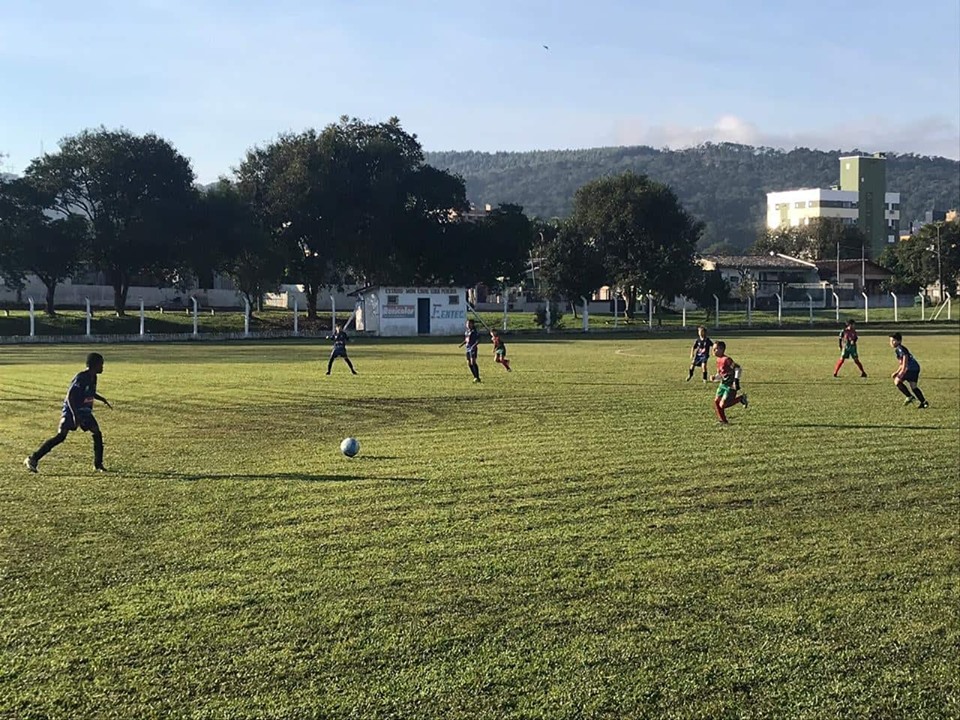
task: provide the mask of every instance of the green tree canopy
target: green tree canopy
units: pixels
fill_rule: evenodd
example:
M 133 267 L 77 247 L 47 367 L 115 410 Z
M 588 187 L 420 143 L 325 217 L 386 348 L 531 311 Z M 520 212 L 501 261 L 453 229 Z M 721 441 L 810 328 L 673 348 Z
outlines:
M 682 294 L 695 269 L 694 256 L 702 226 L 686 212 L 671 189 L 644 176 L 628 172 L 619 175 L 587 183 L 576 192 L 571 220 L 584 234 L 592 239 L 600 255 L 608 277 L 621 287 L 628 288 L 628 313 L 633 313 L 636 291 L 649 292 L 662 298 L 671 298 Z
M 177 275 L 184 261 L 189 240 L 195 199 L 194 175 L 189 162 L 167 141 L 153 134 L 138 136 L 126 131 L 100 128 L 64 138 L 56 152 L 35 159 L 27 169 L 26 176 L 34 187 L 50 200 L 50 209 L 66 217 L 80 217 L 90 225 L 90 256 L 95 265 L 106 272 L 114 289 L 114 304 L 118 315 L 124 315 L 127 293 L 133 277 L 142 274 L 171 278 Z

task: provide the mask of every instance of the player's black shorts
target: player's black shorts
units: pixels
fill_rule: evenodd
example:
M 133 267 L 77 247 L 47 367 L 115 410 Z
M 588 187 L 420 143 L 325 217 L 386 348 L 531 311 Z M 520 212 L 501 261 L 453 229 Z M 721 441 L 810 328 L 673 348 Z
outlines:
M 347 351 L 345 347 L 334 346 L 331 353 L 330 358 L 334 359 L 338 357 L 347 357 Z
M 93 415 L 81 415 L 77 416 L 77 421 L 75 424 L 72 416 L 66 415 L 62 416 L 58 430 L 59 432 L 80 430 L 93 433 L 99 433 L 100 431 L 98 424 Z
M 905 382 L 917 383 L 919 378 L 920 370 L 913 370 L 907 369 L 904 373 L 901 378 L 902 381 Z
M 707 354 L 698 354 L 694 356 L 693 365 L 694 367 L 698 367 L 702 365 L 706 365 L 708 363 L 709 357 Z

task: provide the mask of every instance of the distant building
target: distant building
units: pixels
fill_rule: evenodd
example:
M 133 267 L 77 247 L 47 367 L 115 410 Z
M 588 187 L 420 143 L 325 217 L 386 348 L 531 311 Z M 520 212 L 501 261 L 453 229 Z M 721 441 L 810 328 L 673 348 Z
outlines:
M 779 227 L 795 227 L 809 224 L 812 218 L 836 218 L 849 225 L 857 225 L 866 237 L 873 257 L 877 257 L 885 245 L 898 241 L 900 220 L 900 194 L 886 191 L 885 157 L 881 154 L 870 156 L 846 156 L 840 158 L 840 185 L 830 189 L 802 189 L 767 193 L 767 227 L 771 229 Z

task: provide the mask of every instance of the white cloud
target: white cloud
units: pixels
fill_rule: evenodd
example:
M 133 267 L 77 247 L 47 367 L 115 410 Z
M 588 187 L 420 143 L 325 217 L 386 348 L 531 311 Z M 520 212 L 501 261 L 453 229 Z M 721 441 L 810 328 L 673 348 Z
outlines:
M 957 124 L 942 117 L 930 117 L 898 123 L 882 118 L 864 118 L 862 122 L 844 124 L 813 130 L 778 132 L 766 131 L 750 122 L 733 115 L 723 115 L 710 125 L 702 126 L 662 125 L 646 125 L 641 120 L 631 119 L 619 123 L 615 131 L 616 143 L 623 145 L 647 145 L 674 149 L 694 146 L 706 142 L 728 142 L 787 149 L 803 147 L 825 150 L 850 150 L 857 149 L 867 152 L 881 151 L 941 156 L 960 160 L 960 129 Z

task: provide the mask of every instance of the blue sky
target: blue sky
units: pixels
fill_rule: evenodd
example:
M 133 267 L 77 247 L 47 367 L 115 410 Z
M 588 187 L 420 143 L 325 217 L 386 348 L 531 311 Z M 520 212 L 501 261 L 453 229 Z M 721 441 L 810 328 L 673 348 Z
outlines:
M 0 152 L 3 171 L 20 172 L 41 150 L 52 151 L 61 137 L 98 125 L 162 134 L 190 158 L 200 181 L 209 182 L 238 164 L 249 147 L 265 144 L 283 131 L 325 126 L 345 114 L 376 121 L 396 115 L 428 150 L 518 150 L 640 144 L 681 147 L 711 139 L 786 147 L 879 150 L 960 157 L 960 4 L 955 0 L 808 2 L 741 0 L 678 3 L 601 0 L 489 0 L 483 4 L 423 0 L 92 0 L 0 0 Z

